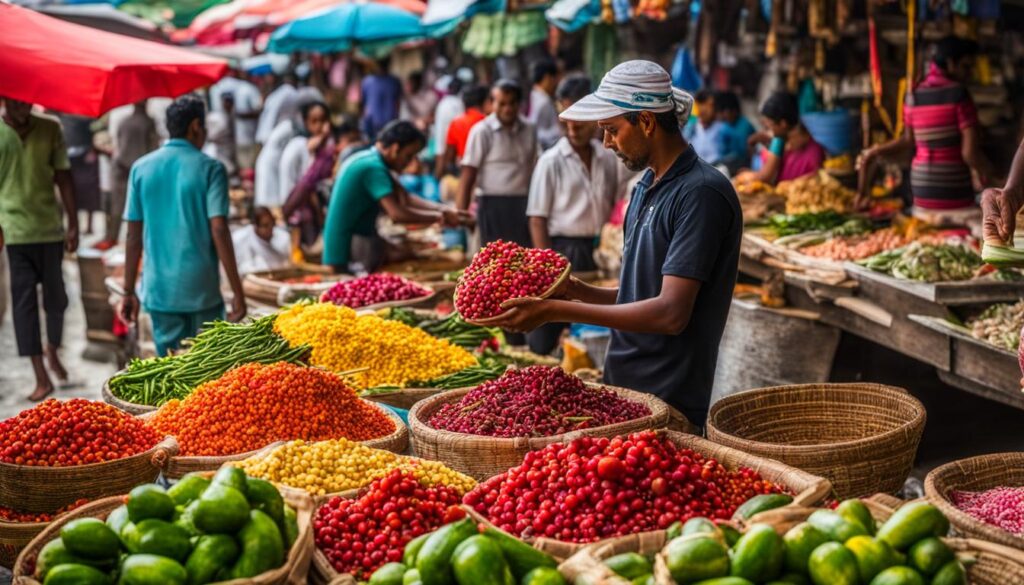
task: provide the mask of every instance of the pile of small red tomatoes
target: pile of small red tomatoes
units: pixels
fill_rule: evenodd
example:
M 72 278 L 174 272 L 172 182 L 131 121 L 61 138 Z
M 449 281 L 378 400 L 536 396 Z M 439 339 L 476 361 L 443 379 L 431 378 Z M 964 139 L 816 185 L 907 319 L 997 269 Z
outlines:
M 82 465 L 120 459 L 148 451 L 159 441 L 159 435 L 140 420 L 108 404 L 81 399 L 62 401 L 49 399 L 0 423 L 0 462 L 19 465 L 57 467 Z
M 724 519 L 731 517 L 738 506 L 754 495 L 783 492 L 780 487 L 763 479 L 752 469 L 727 470 L 718 462 L 690 449 L 681 449 L 651 431 L 613 439 L 584 437 L 565 444 L 553 444 L 541 450 L 528 453 L 521 465 L 480 484 L 465 496 L 464 502 L 505 530 L 519 537 L 546 537 L 572 542 L 584 542 L 666 528 L 674 522 L 697 517 Z

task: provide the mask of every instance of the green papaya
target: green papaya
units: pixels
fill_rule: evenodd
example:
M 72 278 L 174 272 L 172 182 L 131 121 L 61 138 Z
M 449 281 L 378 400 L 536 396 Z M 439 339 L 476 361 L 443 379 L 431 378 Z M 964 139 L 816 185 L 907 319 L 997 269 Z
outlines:
M 167 490 L 167 495 L 170 496 L 176 505 L 185 506 L 198 499 L 209 485 L 211 484 L 211 480 L 196 473 L 188 473 Z
M 682 536 L 682 532 L 683 524 L 679 521 L 674 521 L 666 530 L 666 542 L 670 541 L 681 536 Z
M 424 585 L 453 585 L 455 581 L 450 561 L 452 554 L 457 546 L 463 541 L 477 533 L 476 523 L 470 518 L 465 518 L 459 521 L 445 525 L 433 533 L 425 542 L 419 552 L 417 559 L 416 568 Z
M 535 568 L 542 567 L 557 567 L 557 561 L 550 555 L 541 551 L 495 527 L 489 526 L 484 531 L 485 535 L 495 541 L 502 552 L 514 577 L 519 580 Z
M 415 567 L 418 554 L 423 545 L 432 533 L 425 533 L 408 542 L 403 552 L 402 563 L 409 567 Z
M 280 567 L 285 559 L 283 539 L 279 528 L 269 516 L 260 510 L 250 510 L 249 519 L 238 533 L 238 538 L 241 544 L 241 553 L 237 560 L 228 573 L 228 578 L 232 579 L 252 577 L 266 571 Z
M 793 502 L 793 497 L 786 494 L 760 494 L 752 497 L 738 507 L 731 518 L 734 520 L 747 520 L 756 514 L 769 510 L 779 508 L 787 505 Z
M 792 573 L 806 574 L 808 568 L 808 561 L 813 551 L 819 546 L 830 540 L 826 534 L 808 522 L 803 522 L 790 529 L 783 537 L 786 550 L 785 563 L 786 570 Z
M 190 536 L 182 527 L 157 519 L 146 519 L 136 524 L 131 522 L 126 526 L 122 535 L 122 540 L 126 548 L 134 554 L 144 554 L 159 555 L 182 563 L 187 558 L 191 549 Z
M 227 535 L 219 534 L 215 535 L 206 535 L 198 537 L 194 548 L 188 557 L 185 566 L 188 576 L 188 585 L 199 585 L 212 582 L 217 580 L 218 573 L 230 566 L 236 561 L 240 553 L 238 545 L 232 537 Z
M 845 545 L 856 557 L 860 579 L 864 582 L 868 582 L 885 569 L 898 564 L 898 560 L 893 550 L 886 542 L 868 536 L 860 535 L 848 540 Z
M 89 562 L 69 552 L 60 537 L 47 543 L 40 551 L 37 556 L 34 576 L 38 581 L 42 582 L 45 578 L 48 572 L 54 567 L 64 564 L 90 564 Z
M 744 578 L 756 582 L 770 581 L 781 574 L 786 554 L 786 548 L 782 537 L 777 534 L 773 527 L 767 524 L 754 524 L 743 534 L 733 549 L 730 575 Z
M 883 571 L 876 576 L 870 581 L 870 585 L 926 585 L 926 582 L 920 574 L 912 568 L 904 566 L 894 566 Z
M 407 570 L 407 566 L 401 563 L 391 562 L 382 566 L 373 573 L 369 580 L 368 585 L 402 585 L 403 577 Z
M 403 576 L 402 585 L 422 585 L 422 581 L 418 570 L 414 568 L 409 568 Z
M 263 511 L 281 527 L 283 527 L 284 517 L 284 501 L 279 491 L 274 485 L 267 481 L 262 479 L 249 477 L 246 481 L 247 485 L 247 493 L 248 499 L 252 508 Z
M 967 573 L 962 563 L 958 560 L 951 560 L 941 567 L 937 573 L 932 577 L 931 585 L 968 585 Z
M 858 585 L 860 582 L 856 557 L 851 551 L 838 542 L 828 542 L 821 545 L 814 550 L 809 559 L 808 565 L 810 577 L 815 585 Z
M 46 585 L 111 585 L 113 582 L 107 574 L 91 566 L 80 564 L 69 563 L 59 565 L 49 570 L 43 584 Z
M 860 499 L 849 499 L 840 503 L 836 509 L 836 513 L 850 521 L 856 522 L 862 525 L 867 531 L 869 535 L 874 535 L 876 531 L 876 527 L 874 519 L 866 505 Z
M 249 519 L 250 506 L 242 491 L 223 483 L 214 483 L 206 490 L 195 504 L 196 508 L 193 515 L 194 526 L 200 531 L 209 534 L 233 534 L 237 532 L 246 524 Z
M 136 487 L 129 492 L 127 503 L 128 515 L 131 521 L 137 523 L 143 520 L 150 519 L 171 520 L 175 510 L 175 503 L 163 488 L 155 484 L 145 484 Z
M 60 537 L 68 552 L 85 559 L 98 560 L 116 560 L 120 552 L 120 542 L 116 533 L 104 522 L 95 518 L 79 518 L 69 522 L 60 529 Z
M 481 534 L 477 534 L 469 537 L 458 544 L 452 554 L 450 561 L 455 580 L 458 585 L 476 585 L 492 583 L 497 584 L 505 582 L 505 574 L 508 569 L 507 564 L 498 546 L 495 541 Z
M 927 577 L 933 576 L 944 566 L 949 562 L 955 559 L 955 553 L 940 539 L 936 537 L 928 537 L 913 544 L 908 551 L 909 565 Z
M 729 557 L 728 550 L 720 540 L 704 534 L 698 534 L 689 536 L 684 536 L 669 542 L 665 549 L 665 559 L 667 567 L 673 578 L 680 584 L 692 583 L 699 580 L 726 576 L 729 572 Z
M 107 517 L 106 523 L 114 533 L 119 535 L 124 526 L 130 521 L 129 519 L 128 510 L 126 505 L 122 505 L 110 512 Z
M 179 563 L 161 556 L 149 554 L 134 554 L 126 557 L 122 563 L 118 585 L 186 585 L 188 581 L 188 576 L 184 567 Z
M 522 580 L 520 585 L 568 585 L 564 577 L 560 574 L 558 570 L 550 567 L 538 567 L 527 574 Z
M 602 562 L 610 569 L 621 577 L 631 580 L 644 575 L 651 574 L 653 570 L 651 562 L 644 556 L 634 552 L 627 552 L 607 558 Z
M 945 515 L 934 506 L 926 502 L 911 502 L 899 508 L 878 530 L 876 537 L 887 542 L 895 549 L 899 551 L 904 551 L 918 541 L 931 536 L 938 537 L 945 536 L 949 529 L 949 522 Z
M 211 481 L 211 486 L 218 485 L 231 487 L 239 491 L 244 496 L 248 499 L 247 485 L 247 477 L 244 471 L 237 467 L 230 465 L 224 465 L 215 474 Z
M 867 529 L 858 522 L 849 520 L 831 510 L 819 509 L 814 512 L 808 517 L 807 522 L 826 534 L 831 540 L 842 543 L 855 536 L 862 535 L 868 535 Z
M 285 505 L 284 508 L 284 528 L 283 532 L 285 540 L 286 549 L 290 549 L 297 539 L 299 530 L 298 529 L 297 516 L 296 512 L 291 506 Z
M 719 526 L 707 518 L 701 517 L 695 517 L 687 521 L 682 527 L 681 536 L 685 536 L 693 534 L 718 534 L 720 530 Z

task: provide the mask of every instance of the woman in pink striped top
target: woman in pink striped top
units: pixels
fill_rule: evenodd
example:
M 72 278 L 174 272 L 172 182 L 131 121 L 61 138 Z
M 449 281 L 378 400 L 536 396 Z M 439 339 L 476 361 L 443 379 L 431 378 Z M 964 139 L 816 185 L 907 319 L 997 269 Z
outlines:
M 947 37 L 938 43 L 933 60 L 929 63 L 925 76 L 907 97 L 904 109 L 905 135 L 888 143 L 864 151 L 862 164 L 869 164 L 878 156 L 890 156 L 914 147 L 916 152 L 911 165 L 910 184 L 915 208 L 940 211 L 970 208 L 976 200 L 972 170 L 984 186 L 991 175 L 991 166 L 980 150 L 977 113 L 971 97 L 964 84 L 970 77 L 977 47 L 975 43 L 955 37 Z

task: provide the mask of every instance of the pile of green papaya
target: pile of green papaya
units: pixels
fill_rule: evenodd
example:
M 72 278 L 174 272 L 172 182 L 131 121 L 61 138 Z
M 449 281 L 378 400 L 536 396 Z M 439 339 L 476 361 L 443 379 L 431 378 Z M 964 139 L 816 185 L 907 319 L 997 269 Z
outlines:
M 422 535 L 409 542 L 404 549 L 402 561 L 385 564 L 371 575 L 368 585 L 568 585 L 556 568 L 557 560 L 493 526 L 480 531 L 475 520 L 467 518 L 448 524 L 433 532 Z
M 753 523 L 742 534 L 704 518 L 694 518 L 682 526 L 681 535 L 669 541 L 661 553 L 669 573 L 678 584 L 721 585 L 967 585 L 966 569 L 940 537 L 948 532 L 949 522 L 937 508 L 925 502 L 913 502 L 902 507 L 877 529 L 870 511 L 859 499 L 842 501 L 835 510 L 821 509 L 815 511 L 804 521 L 780 536 L 771 524 Z
M 224 467 L 210 479 L 197 474 L 188 474 L 167 491 L 155 484 L 140 485 L 131 491 L 125 504 L 113 510 L 104 521 L 93 518 L 76 519 L 61 527 L 60 537 L 46 544 L 38 554 L 35 577 L 45 585 L 195 585 L 255 576 L 283 565 L 289 549 L 299 535 L 295 510 L 286 504 L 277 488 L 265 480 L 248 477 L 237 467 Z

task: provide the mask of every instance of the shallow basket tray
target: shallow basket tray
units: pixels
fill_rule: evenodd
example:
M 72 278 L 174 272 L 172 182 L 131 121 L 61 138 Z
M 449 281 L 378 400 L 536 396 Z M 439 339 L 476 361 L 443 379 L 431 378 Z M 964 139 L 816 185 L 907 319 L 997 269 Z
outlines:
M 894 493 L 901 488 L 911 469 L 925 424 L 926 413 L 922 404 L 903 389 L 875 384 L 849 383 L 845 384 L 812 384 L 771 387 L 745 391 L 723 398 L 711 407 L 707 424 L 707 437 L 713 441 L 753 454 L 771 458 L 830 480 L 837 499 L 872 495 L 879 492 Z
M 610 389 L 623 398 L 646 405 L 651 411 L 650 415 L 615 424 L 578 430 L 567 433 L 545 437 L 500 438 L 467 434 L 435 429 L 426 422 L 445 404 L 456 402 L 474 388 L 465 388 L 446 391 L 415 403 L 410 411 L 408 419 L 415 453 L 422 458 L 438 460 L 455 470 L 480 480 L 496 475 L 520 464 L 527 452 L 539 449 L 554 443 L 567 442 L 581 436 L 608 437 L 646 430 L 665 428 L 669 424 L 670 415 L 668 406 L 655 396 L 627 389 L 596 384 L 586 384 L 590 388 Z
M 413 281 L 414 284 L 429 291 L 428 294 L 410 299 L 398 300 L 376 303 L 359 307 L 349 307 L 360 313 L 375 311 L 388 308 L 413 307 L 419 307 L 430 306 L 432 302 L 438 299 L 441 293 L 431 286 L 418 282 Z M 325 298 L 327 291 L 324 291 L 319 298 L 320 302 L 332 302 Z
M 163 472 L 165 477 L 172 479 L 177 479 L 191 472 L 215 471 L 225 463 L 233 461 L 239 461 L 253 456 L 270 447 L 277 446 L 277 442 L 259 449 L 237 454 L 222 456 L 175 456 L 170 458 Z M 373 404 L 391 418 L 395 425 L 395 431 L 387 436 L 360 442 L 364 445 L 401 454 L 407 451 L 409 443 L 409 430 L 397 414 L 388 408 L 377 404 Z M 146 420 L 152 418 L 156 413 L 149 413 L 138 417 Z
M 140 415 L 157 410 L 159 407 L 134 403 L 120 399 L 111 392 L 109 385 L 110 379 L 123 374 L 127 373 L 127 370 L 120 370 L 103 383 L 101 391 L 103 401 L 133 415 Z
M 1024 551 L 1024 538 L 974 518 L 953 505 L 950 499 L 950 492 L 955 490 L 970 491 L 983 491 L 1000 486 L 1017 487 L 1024 486 L 1024 452 L 1010 452 L 978 456 L 954 461 L 933 469 L 925 478 L 925 494 L 929 501 L 943 512 L 959 535 L 981 539 Z
M 32 513 L 51 513 L 82 499 L 94 500 L 116 494 L 126 493 L 139 484 L 155 481 L 162 469 L 178 451 L 178 445 L 174 437 L 166 437 L 147 451 L 131 456 L 115 460 L 76 466 L 56 467 L 29 466 L 0 463 L 0 505 Z
M 314 510 L 312 498 L 303 491 L 277 486 L 287 504 L 295 508 L 299 532 L 295 542 L 289 550 L 283 566 L 250 578 L 219 582 L 234 585 L 300 585 L 306 583 L 311 559 L 311 550 L 313 545 L 312 515 Z M 124 503 L 124 495 L 105 498 L 85 505 L 62 516 L 53 522 L 29 543 L 18 557 L 14 570 L 13 585 L 41 585 L 32 576 L 37 555 L 45 544 L 59 536 L 60 528 L 74 519 L 90 517 L 104 519 L 112 511 Z
M 570 278 L 572 271 L 572 266 L 569 262 L 560 276 L 545 292 L 534 298 L 541 299 L 547 299 L 552 295 Z M 470 324 L 485 327 L 490 327 L 495 326 L 501 323 L 504 313 L 499 313 L 498 315 L 486 318 L 471 319 L 465 319 L 466 322 Z
M 698 436 L 666 430 L 659 430 L 658 435 L 665 437 L 680 448 L 688 448 L 703 455 L 707 458 L 716 460 L 731 471 L 744 466 L 757 472 L 765 479 L 784 487 L 793 494 L 792 506 L 806 507 L 818 504 L 824 500 L 832 490 L 828 480 L 770 459 L 745 453 L 729 447 L 713 443 Z M 595 547 L 615 542 L 625 537 L 617 537 L 589 543 L 575 543 L 542 537 L 532 539 L 523 539 L 538 549 L 550 554 L 560 561 L 567 559 L 586 547 Z M 488 520 L 474 510 L 474 516 L 484 524 L 491 524 Z M 651 535 L 665 531 L 653 531 L 642 534 Z M 657 538 L 652 535 L 643 538 Z

